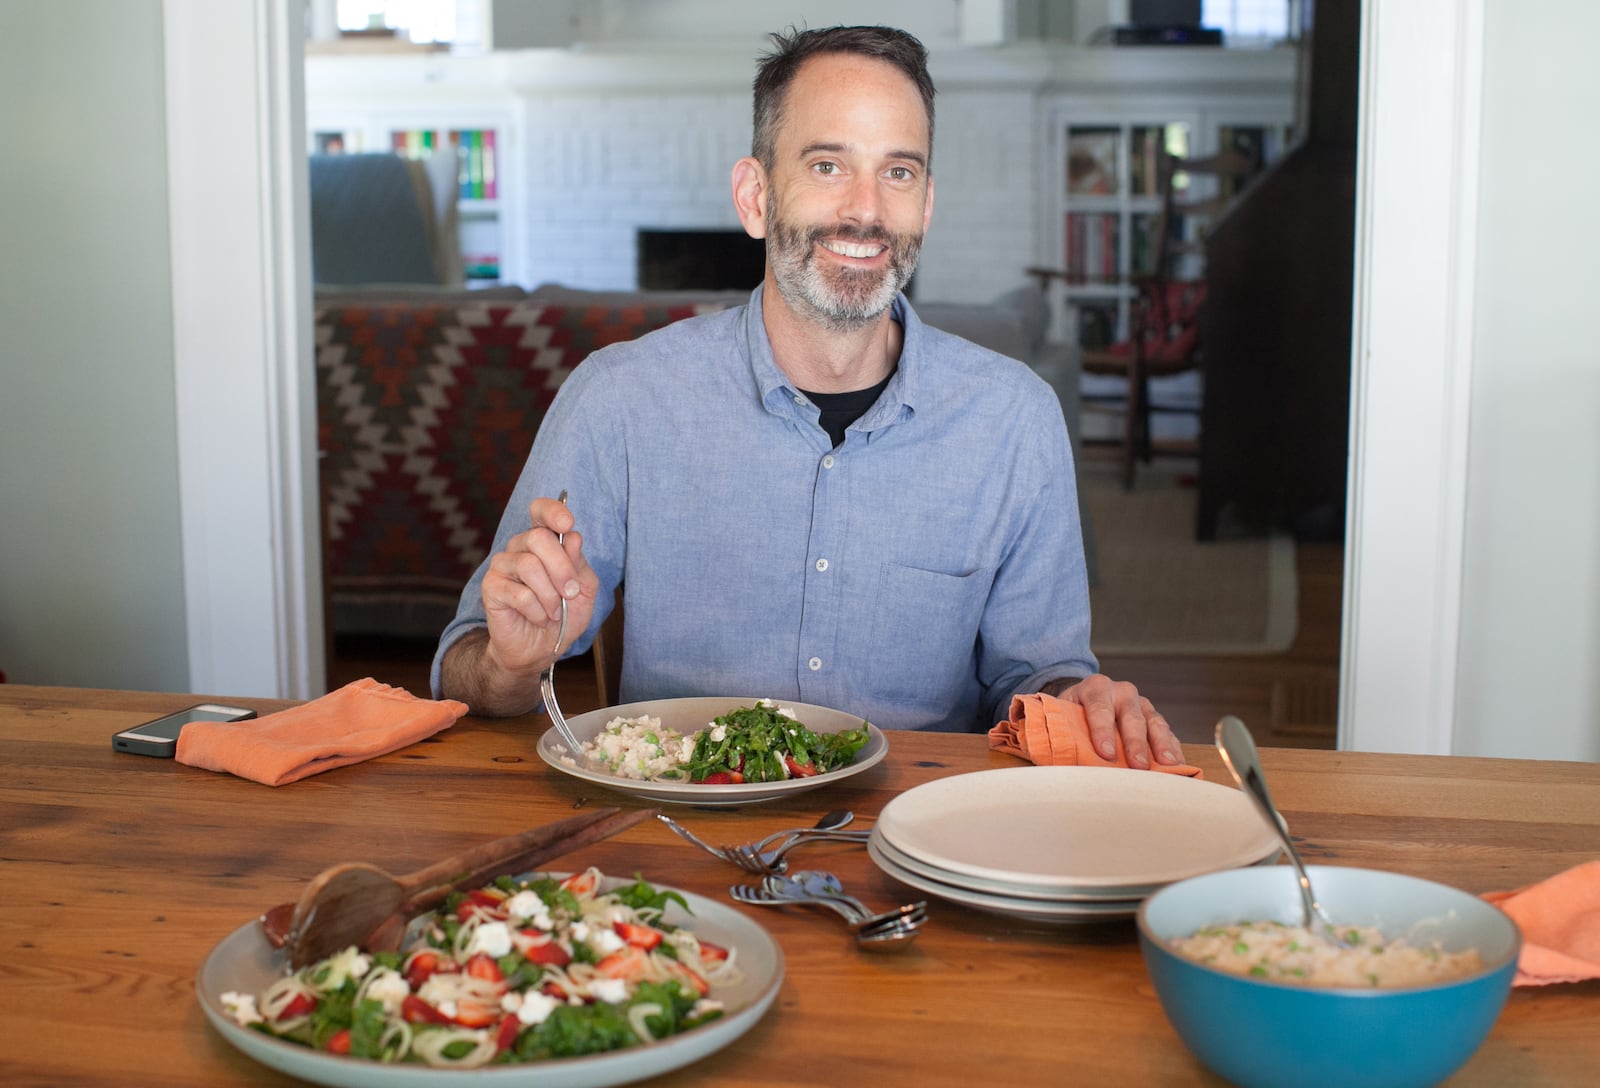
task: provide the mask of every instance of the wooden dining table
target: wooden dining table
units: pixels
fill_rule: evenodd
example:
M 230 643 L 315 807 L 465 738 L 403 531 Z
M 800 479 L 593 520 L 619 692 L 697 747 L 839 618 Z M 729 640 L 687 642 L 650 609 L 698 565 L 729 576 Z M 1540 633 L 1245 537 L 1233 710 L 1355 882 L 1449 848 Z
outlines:
M 298 1083 L 240 1053 L 207 1022 L 195 993 L 196 972 L 219 941 L 272 905 L 293 899 L 323 867 L 355 859 L 403 873 L 482 841 L 560 819 L 587 806 L 638 806 L 637 800 L 551 769 L 534 748 L 547 718 L 463 719 L 433 738 L 391 754 L 275 788 L 167 760 L 112 751 L 113 732 L 212 697 L 0 684 L 0 844 L 5 882 L 0 980 L 0 1082 L 9 1085 L 266 1085 Z M 776 1002 L 752 1029 L 705 1059 L 647 1082 L 664 1086 L 1220 1084 L 1186 1049 L 1166 1019 L 1144 968 L 1133 921 L 1059 926 L 1023 921 L 932 899 L 930 922 L 903 953 L 864 954 L 831 912 L 738 906 L 776 938 L 787 967 Z M 1600 855 L 1600 764 L 1266 748 L 1261 758 L 1275 797 L 1309 861 L 1394 870 L 1479 892 L 1523 886 Z M 883 762 L 844 781 L 764 803 L 730 808 L 672 806 L 672 814 L 713 842 L 737 842 L 812 821 L 826 809 L 851 808 L 862 827 L 903 790 L 945 776 L 1022 764 L 975 735 L 891 733 Z M 1594 1084 L 1600 1072 L 1600 982 L 1517 988 L 1486 1041 L 1451 1085 Z M 634 875 L 720 901 L 745 875 L 649 820 L 556 865 Z M 883 874 L 857 844 L 809 845 L 799 856 L 875 907 L 923 897 Z M 1233 784 L 1211 748 L 1190 744 L 1185 755 L 1213 781 Z M 273 711 L 293 704 L 223 696 L 218 700 Z

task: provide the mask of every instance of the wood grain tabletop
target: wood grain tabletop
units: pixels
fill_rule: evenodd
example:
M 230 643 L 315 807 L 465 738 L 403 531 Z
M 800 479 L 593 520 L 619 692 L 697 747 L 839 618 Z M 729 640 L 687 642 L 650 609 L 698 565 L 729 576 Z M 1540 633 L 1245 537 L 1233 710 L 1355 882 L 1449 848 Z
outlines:
M 0 1015 L 9 1028 L 0 1056 L 0 1080 L 9 1085 L 264 1085 L 297 1083 L 243 1055 L 208 1025 L 194 994 L 196 971 L 219 940 L 272 905 L 291 899 L 323 867 L 354 859 L 404 873 L 476 843 L 570 816 L 578 808 L 639 802 L 548 768 L 534 750 L 546 718 L 464 719 L 434 738 L 390 755 L 276 788 L 155 758 L 112 752 L 112 733 L 211 696 L 0 685 L 0 847 L 7 887 L 0 966 Z M 1190 1055 L 1164 1017 L 1143 966 L 1132 921 L 1059 926 L 1024 922 L 932 899 L 930 924 L 903 955 L 863 955 L 838 920 L 823 912 L 736 907 L 767 928 L 783 949 L 787 971 L 776 1003 L 751 1031 L 694 1066 L 650 1080 L 651 1085 L 892 1085 L 1221 1084 Z M 1600 764 L 1262 749 L 1264 772 L 1309 862 L 1399 870 L 1478 893 L 1523 885 L 1600 856 Z M 842 782 L 758 805 L 729 808 L 671 806 L 673 815 L 713 842 L 740 842 L 847 806 L 863 827 L 898 793 L 945 775 L 1023 765 L 975 736 L 891 732 L 884 762 Z M 1451 1085 L 1591 1084 L 1600 1068 L 1600 983 L 1516 989 L 1488 1040 Z M 720 901 L 743 874 L 648 821 L 560 862 L 684 889 Z M 802 855 L 807 866 L 833 870 L 860 899 L 881 907 L 924 896 L 896 883 L 854 844 L 813 844 Z M 1186 756 L 1212 781 L 1233 784 L 1211 748 L 1189 745 Z M 245 699 L 263 714 L 292 704 Z

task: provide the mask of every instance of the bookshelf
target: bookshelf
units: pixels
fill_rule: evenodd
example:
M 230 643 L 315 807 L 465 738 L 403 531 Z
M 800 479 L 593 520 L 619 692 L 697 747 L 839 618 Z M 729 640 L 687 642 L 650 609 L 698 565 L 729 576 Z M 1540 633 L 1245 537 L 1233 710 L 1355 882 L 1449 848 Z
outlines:
M 1285 151 L 1292 134 L 1289 105 L 1277 102 L 1153 102 L 1140 107 L 1064 98 L 1047 110 L 1051 166 L 1045 210 L 1047 252 L 1042 255 L 1042 266 L 1060 271 L 1053 288 L 1056 339 L 1095 349 L 1127 336 L 1135 278 L 1153 274 L 1162 199 L 1157 161 L 1162 153 L 1194 160 L 1228 149 L 1239 151 L 1263 170 Z M 1249 183 L 1179 172 L 1172 178 L 1177 213 L 1167 221 L 1169 252 L 1179 255 L 1166 271 L 1186 279 L 1203 276 L 1202 245 L 1209 225 Z
M 513 232 L 507 221 L 512 202 L 507 199 L 505 170 L 509 126 L 491 121 L 477 120 L 427 124 L 410 117 L 360 116 L 354 117 L 309 118 L 310 150 L 314 154 L 390 152 L 414 159 L 431 159 L 442 154 L 454 158 L 456 227 L 464 275 L 468 286 L 488 286 L 508 281 L 514 274 Z

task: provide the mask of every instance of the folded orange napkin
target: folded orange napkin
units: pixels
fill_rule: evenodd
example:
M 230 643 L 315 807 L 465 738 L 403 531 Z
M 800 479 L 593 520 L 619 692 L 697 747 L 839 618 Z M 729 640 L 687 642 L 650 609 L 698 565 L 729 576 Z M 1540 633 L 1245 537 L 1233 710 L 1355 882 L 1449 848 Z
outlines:
M 327 770 L 352 764 L 406 747 L 453 725 L 469 708 L 454 700 L 435 701 L 418 698 L 404 690 L 366 678 L 299 706 L 256 719 L 237 722 L 197 722 L 186 725 L 179 734 L 175 759 L 195 767 L 233 774 L 272 786 L 289 783 Z
M 1039 765 L 1129 767 L 1121 739 L 1116 737 L 1116 757 L 1108 760 L 1100 756 L 1092 744 L 1085 712 L 1080 705 L 1040 693 L 1013 696 L 1009 720 L 997 723 L 988 733 L 990 748 L 1021 757 Z M 1193 777 L 1203 777 L 1201 769 L 1190 765 L 1167 765 L 1152 761 L 1152 769 Z
M 1523 986 L 1584 981 L 1600 977 L 1600 860 L 1583 863 L 1540 882 L 1516 890 L 1485 893 L 1481 898 L 1502 908 L 1522 930 L 1523 944 L 1513 985 Z

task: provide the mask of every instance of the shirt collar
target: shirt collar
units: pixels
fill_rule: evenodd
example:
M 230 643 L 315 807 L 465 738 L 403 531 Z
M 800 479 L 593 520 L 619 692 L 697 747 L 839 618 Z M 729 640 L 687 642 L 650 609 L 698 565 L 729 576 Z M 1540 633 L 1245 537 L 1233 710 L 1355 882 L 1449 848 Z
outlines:
M 869 431 L 881 428 L 914 414 L 919 380 L 923 370 L 923 325 L 903 293 L 898 293 L 891 307 L 892 318 L 901 324 L 903 332 L 901 353 L 895 372 L 883 394 L 855 425 Z M 763 403 L 771 410 L 777 411 L 780 405 L 793 405 L 804 397 L 776 364 L 763 320 L 761 285 L 753 291 L 744 315 L 744 335 L 747 357 Z

